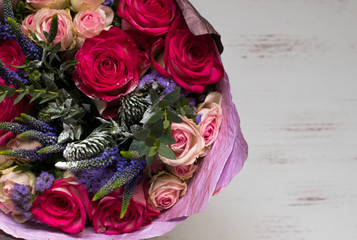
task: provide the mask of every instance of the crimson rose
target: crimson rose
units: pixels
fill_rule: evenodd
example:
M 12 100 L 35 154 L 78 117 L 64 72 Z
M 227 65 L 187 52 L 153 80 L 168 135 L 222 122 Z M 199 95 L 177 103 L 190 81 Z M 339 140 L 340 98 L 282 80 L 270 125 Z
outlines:
M 15 71 L 18 69 L 12 66 L 22 66 L 26 58 L 21 49 L 18 43 L 14 40 L 4 40 L 0 39 L 0 59 L 10 70 Z M 2 110 L 2 114 L 0 116 L 0 122 L 12 122 L 14 118 L 18 116 L 23 110 L 24 106 L 23 101 L 22 101 L 15 105 L 13 105 L 16 95 L 10 98 L 6 97 L 0 104 L 0 109 Z M 3 130 L 0 130 L 0 146 L 4 145 L 8 139 L 9 139 L 15 136 L 12 132 L 7 132 Z M 8 85 L 4 80 L 0 78 L 0 85 Z
M 84 229 L 87 217 L 86 213 L 89 213 L 89 199 L 85 187 L 76 182 L 74 177 L 70 177 L 68 178 L 62 178 L 53 182 L 52 187 L 36 198 L 33 204 L 31 211 L 35 218 L 40 221 L 53 227 L 58 228 L 68 233 L 77 233 Z
M 164 47 L 164 63 L 159 63 L 154 60 L 153 65 L 162 75 L 173 78 L 178 85 L 192 92 L 201 93 L 208 84 L 213 84 L 219 81 L 223 77 L 224 71 L 223 67 L 218 58 L 216 48 L 212 36 L 208 34 L 196 36 L 190 32 L 183 18 L 178 21 L 175 21 L 170 28 L 165 40 L 159 39 L 154 45 L 152 49 L 152 60 L 160 56 L 160 52 Z
M 144 53 L 139 51 L 133 39 L 127 33 L 116 27 L 111 27 L 109 31 L 102 31 L 99 35 L 92 38 L 87 38 L 82 47 L 77 53 L 75 59 L 79 62 L 76 66 L 76 71 L 73 77 L 78 88 L 90 97 L 101 101 L 100 105 L 106 104 L 105 109 L 113 100 L 117 100 L 120 96 L 125 95 L 133 91 L 136 87 L 142 74 L 146 71 L 149 66 L 147 57 Z M 103 117 L 115 117 L 118 111 L 104 111 L 99 110 Z
M 147 183 L 140 182 L 137 187 L 136 187 L 124 218 L 120 218 L 121 207 L 123 198 L 123 188 L 117 189 L 112 192 L 100 200 L 93 203 L 94 205 L 92 212 L 93 216 L 93 226 L 96 233 L 104 233 L 108 235 L 113 235 L 133 232 L 137 230 L 142 226 L 151 224 L 153 217 L 159 215 L 161 211 L 159 211 L 148 204 L 148 194 L 147 196 L 148 188 Z
M 179 15 L 179 10 L 174 1 L 172 0 L 119 0 L 118 8 L 117 12 L 119 16 L 123 18 L 122 24 L 124 30 L 134 28 L 148 35 L 153 36 L 158 36 L 167 33 L 169 28 L 175 17 Z

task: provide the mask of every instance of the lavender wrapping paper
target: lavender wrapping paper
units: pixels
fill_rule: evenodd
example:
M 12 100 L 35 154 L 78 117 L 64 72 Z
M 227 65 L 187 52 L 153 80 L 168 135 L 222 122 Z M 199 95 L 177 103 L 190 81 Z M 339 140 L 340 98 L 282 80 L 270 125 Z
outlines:
M 248 154 L 248 146 L 242 135 L 238 113 L 232 99 L 231 90 L 228 77 L 225 73 L 224 77 L 217 85 L 218 89 L 222 94 L 223 119 L 221 129 L 217 139 L 212 149 L 204 159 L 202 159 L 196 173 L 189 183 L 189 187 L 186 194 L 174 207 L 160 215 L 151 225 L 144 227 L 133 233 L 114 236 L 102 235 L 96 234 L 90 226 L 80 233 L 70 235 L 47 226 L 27 223 L 25 224 L 19 224 L 14 221 L 12 217 L 0 212 L 0 228 L 7 233 L 18 238 L 23 238 L 31 240 L 47 240 L 82 239 L 95 240 L 99 239 L 108 240 L 133 240 L 150 238 L 162 235 L 170 231 L 189 216 L 204 211 L 211 196 L 218 193 L 228 185 L 232 179 L 242 168 Z M 219 52 L 223 52 L 223 47 L 220 40 L 220 36 L 214 29 L 194 8 L 187 0 L 176 0 L 190 29 L 195 35 L 206 34 L 213 34 Z M 2 11 L 2 0 L 0 0 L 0 16 Z

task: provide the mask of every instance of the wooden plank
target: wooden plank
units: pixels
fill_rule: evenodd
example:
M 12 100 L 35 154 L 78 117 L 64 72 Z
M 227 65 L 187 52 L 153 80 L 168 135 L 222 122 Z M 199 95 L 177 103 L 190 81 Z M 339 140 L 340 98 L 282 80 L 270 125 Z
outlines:
M 228 0 L 222 1 L 202 0 L 191 1 L 203 16 L 207 18 L 221 35 L 225 49 L 223 59 L 227 73 L 230 77 L 235 100 L 241 119 L 243 132 L 250 147 L 249 158 L 243 170 L 222 193 L 211 199 L 206 211 L 191 217 L 171 232 L 155 239 L 181 240 L 190 239 L 199 239 L 289 240 L 315 239 L 333 240 L 337 239 L 350 240 L 357 239 L 357 180 L 356 176 L 357 164 L 357 86 L 356 82 L 357 68 L 357 33 L 355 28 L 357 20 L 357 2 L 352 0 Z M 4 237 L 0 239 L 13 239 Z

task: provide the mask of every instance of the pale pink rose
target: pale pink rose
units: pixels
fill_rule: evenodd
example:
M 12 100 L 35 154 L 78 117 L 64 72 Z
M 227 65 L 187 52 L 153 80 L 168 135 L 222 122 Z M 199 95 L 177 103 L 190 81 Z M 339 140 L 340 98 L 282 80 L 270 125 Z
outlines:
M 18 171 L 13 173 L 13 170 L 16 166 L 10 168 L 0 171 L 2 175 L 0 178 L 0 210 L 7 214 L 11 213 L 15 220 L 19 222 L 24 222 L 25 220 L 14 208 L 14 204 L 12 203 L 11 198 L 12 190 L 15 184 L 27 185 L 32 188 L 32 194 L 36 178 L 34 174 L 30 172 L 22 172 Z
M 54 44 L 61 43 L 60 51 L 72 49 L 75 47 L 75 36 L 76 38 L 75 32 L 72 21 L 71 15 L 69 10 L 58 10 L 43 8 L 38 11 L 35 15 L 34 20 L 35 30 L 34 32 L 38 39 L 46 41 L 46 38 L 44 32 L 49 32 L 53 15 L 56 14 L 58 15 L 58 32 L 53 42 Z
M 22 22 L 22 28 L 23 32 L 27 35 L 29 35 L 29 31 L 32 31 L 32 33 L 35 29 L 34 20 L 35 14 L 31 14 L 27 16 Z
M 113 10 L 109 7 L 100 5 L 95 11 L 90 10 L 86 10 L 78 12 L 75 17 L 73 23 L 75 28 L 77 32 L 77 47 L 82 47 L 84 42 L 85 38 L 90 38 L 99 35 L 101 31 L 110 26 L 114 18 L 114 14 Z
M 191 165 L 183 165 L 172 167 L 169 168 L 172 174 L 180 178 L 180 179 L 185 180 L 190 179 L 193 175 L 197 168 L 197 165 L 193 164 L 189 164 Z
M 77 12 L 83 11 L 86 10 L 94 10 L 98 8 L 104 1 L 105 0 L 70 0 L 71 5 L 73 9 Z
M 151 181 L 150 187 L 148 192 L 149 196 L 149 203 L 153 206 L 159 209 L 159 210 L 168 209 L 175 205 L 178 200 L 186 194 L 187 188 L 187 184 L 179 179 L 179 178 L 173 175 L 166 172 L 161 172 L 152 178 Z
M 217 92 L 210 92 L 207 96 L 204 102 L 198 106 L 198 115 L 201 116 L 201 122 L 199 123 L 200 131 L 205 143 L 205 148 L 200 157 L 202 157 L 206 155 L 212 147 L 213 143 L 216 141 L 222 121 L 222 109 L 221 107 L 222 97 L 221 93 Z
M 30 150 L 35 149 L 42 146 L 39 142 L 28 138 L 20 138 L 18 134 L 15 138 L 10 140 L 6 145 L 7 148 L 10 149 L 21 149 Z
M 68 0 L 26 0 L 26 2 L 30 8 L 35 9 L 33 10 L 38 10 L 42 8 L 57 9 L 63 9 L 66 7 L 67 1 Z
M 183 121 L 182 123 L 172 123 L 171 126 L 172 132 L 172 136 L 176 141 L 176 143 L 169 146 L 176 156 L 176 159 L 170 159 L 159 155 L 161 160 L 168 165 L 172 166 L 187 165 L 193 164 L 202 152 L 205 145 L 204 141 L 200 133 L 199 126 L 195 125 L 193 121 L 184 116 L 180 116 Z

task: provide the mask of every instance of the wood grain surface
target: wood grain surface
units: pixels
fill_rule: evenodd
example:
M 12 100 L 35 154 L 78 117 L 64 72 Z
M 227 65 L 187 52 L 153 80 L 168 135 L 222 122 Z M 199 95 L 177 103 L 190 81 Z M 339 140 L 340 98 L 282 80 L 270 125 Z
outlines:
M 249 145 L 249 157 L 243 170 L 221 194 L 212 198 L 205 212 L 192 216 L 171 232 L 154 240 L 214 240 L 218 239 L 233 240 L 239 239 L 244 240 L 333 240 L 337 239 L 350 240 L 357 239 L 357 83 L 357 1 L 353 0 L 212 0 L 190 0 L 203 16 L 207 18 L 222 36 L 224 46 L 223 61 L 227 72 L 230 77 L 234 99 L 240 115 L 243 132 Z M 0 240 L 14 239 L 5 235 L 1 235 Z

